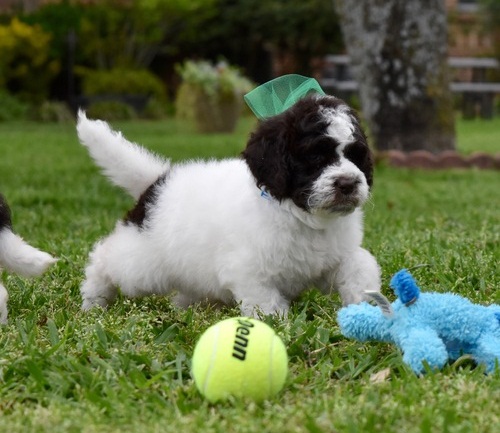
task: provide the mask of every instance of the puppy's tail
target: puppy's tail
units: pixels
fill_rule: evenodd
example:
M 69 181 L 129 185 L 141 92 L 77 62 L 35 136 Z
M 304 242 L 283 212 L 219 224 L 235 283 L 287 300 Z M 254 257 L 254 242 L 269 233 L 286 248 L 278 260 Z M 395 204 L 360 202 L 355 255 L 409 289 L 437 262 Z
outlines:
M 29 277 L 41 275 L 49 266 L 58 260 L 50 255 L 33 247 L 28 244 L 19 236 L 12 231 L 12 227 L 9 207 L 4 198 L 0 194 L 0 266 L 4 267 L 8 270 L 23 276 Z
M 39 276 L 52 264 L 58 260 L 47 253 L 39 250 L 26 243 L 21 237 L 14 233 L 9 228 L 0 229 L 0 265 L 10 271 L 25 277 Z
M 81 143 L 88 149 L 91 156 L 99 167 L 101 167 L 105 175 L 109 177 L 113 183 L 125 189 L 137 200 L 142 193 L 162 175 L 169 171 L 170 162 L 157 156 L 134 143 L 130 142 L 123 137 L 120 132 L 113 131 L 106 122 L 98 120 L 89 120 L 81 109 L 78 114 L 77 131 Z

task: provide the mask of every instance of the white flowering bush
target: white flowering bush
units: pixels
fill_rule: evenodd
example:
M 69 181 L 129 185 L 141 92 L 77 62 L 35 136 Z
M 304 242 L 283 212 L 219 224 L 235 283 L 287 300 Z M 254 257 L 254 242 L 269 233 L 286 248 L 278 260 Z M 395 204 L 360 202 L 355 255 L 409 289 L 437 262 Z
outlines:
M 224 62 L 213 64 L 205 60 L 198 61 L 188 60 L 181 65 L 177 65 L 177 71 L 182 79 L 182 83 L 197 87 L 208 96 L 215 99 L 221 98 L 223 99 L 241 97 L 253 88 L 252 82 L 241 73 L 239 69 Z
M 199 61 L 188 60 L 177 66 L 177 71 L 181 77 L 182 81 L 177 93 L 176 102 L 176 115 L 178 119 L 194 121 L 199 132 L 233 132 L 240 115 L 243 101 L 243 95 L 251 90 L 255 85 L 241 73 L 239 69 L 224 62 L 220 62 L 215 65 L 205 60 Z

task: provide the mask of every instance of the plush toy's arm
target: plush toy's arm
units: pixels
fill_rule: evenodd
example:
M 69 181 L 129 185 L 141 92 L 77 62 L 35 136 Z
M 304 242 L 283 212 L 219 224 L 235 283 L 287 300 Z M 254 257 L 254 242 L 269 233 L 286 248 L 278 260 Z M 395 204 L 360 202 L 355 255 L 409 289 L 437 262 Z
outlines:
M 494 335 L 490 334 L 483 334 L 477 342 L 475 347 L 473 347 L 471 351 L 473 356 L 477 363 L 486 365 L 486 372 L 490 373 L 494 371 L 496 364 L 500 369 L 500 339 Z
M 425 369 L 423 363 L 424 359 L 431 368 L 442 368 L 448 359 L 448 354 L 444 343 L 435 330 L 429 327 L 415 327 L 414 323 L 411 327 L 401 327 L 394 337 L 396 344 L 400 347 L 403 352 L 403 360 L 418 374 L 423 373 Z
M 486 367 L 486 372 L 490 373 L 494 371 L 496 364 L 500 369 L 500 305 L 493 304 L 487 307 L 479 307 L 482 309 L 476 311 L 474 318 L 477 325 L 480 329 L 478 338 L 472 341 L 468 341 L 467 347 L 468 353 L 470 353 L 478 364 L 484 364 Z
M 391 321 L 388 317 L 384 316 L 380 308 L 364 302 L 360 304 L 353 304 L 345 307 L 339 310 L 337 318 L 342 334 L 347 337 L 356 339 L 360 341 L 375 340 L 387 342 L 393 342 L 392 338 L 389 332 Z

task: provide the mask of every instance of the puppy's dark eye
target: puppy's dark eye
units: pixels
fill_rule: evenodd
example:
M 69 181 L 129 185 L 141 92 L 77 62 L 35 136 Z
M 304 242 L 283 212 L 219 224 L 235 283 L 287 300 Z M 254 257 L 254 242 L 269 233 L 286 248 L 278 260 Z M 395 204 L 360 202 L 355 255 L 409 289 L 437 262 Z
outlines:
M 355 142 L 345 148 L 344 153 L 345 157 L 351 161 L 359 167 L 361 165 L 365 162 L 367 155 L 369 151 L 367 146 L 360 142 Z
M 328 157 L 327 155 L 320 153 L 313 153 L 307 156 L 307 161 L 312 165 L 318 166 L 321 165 L 327 161 Z
M 323 137 L 315 141 L 309 152 L 306 156 L 307 161 L 312 165 L 316 165 L 317 166 L 327 164 L 332 157 L 334 151 L 335 145 L 330 138 Z

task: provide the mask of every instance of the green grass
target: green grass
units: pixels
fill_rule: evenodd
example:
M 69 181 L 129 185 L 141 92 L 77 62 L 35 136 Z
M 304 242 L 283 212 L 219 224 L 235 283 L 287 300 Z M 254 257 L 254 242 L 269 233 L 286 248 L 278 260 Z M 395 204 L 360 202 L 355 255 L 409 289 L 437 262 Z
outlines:
M 0 329 L 0 432 L 84 432 L 88 433 L 149 432 L 465 432 L 493 433 L 499 424 L 500 378 L 499 371 L 487 376 L 464 359 L 419 379 L 405 366 L 398 351 L 388 344 L 352 342 L 341 337 L 335 318 L 340 302 L 337 296 L 325 297 L 312 290 L 294 304 L 289 319 L 266 318 L 284 340 L 290 357 L 290 373 L 283 393 L 261 405 L 239 400 L 211 406 L 197 393 L 190 376 L 190 358 L 195 342 L 206 327 L 226 317 L 238 315 L 238 309 L 225 308 L 220 310 L 198 307 L 184 311 L 173 308 L 168 298 L 150 298 L 131 301 L 121 298 L 107 311 L 96 310 L 85 314 L 80 311 L 79 289 L 88 252 L 95 241 L 111 230 L 115 222 L 133 204 L 130 198 L 104 180 L 77 141 L 73 125 L 0 124 L 0 189 L 11 203 L 16 231 L 32 243 L 60 257 L 60 262 L 41 278 L 30 280 L 3 273 L 3 280 L 10 293 L 9 324 Z M 366 207 L 365 244 L 376 256 L 383 270 L 384 292 L 390 296 L 387 284 L 391 275 L 402 267 L 429 264 L 415 273 L 423 290 L 451 290 L 480 303 L 500 303 L 498 264 L 500 233 L 498 172 L 473 170 L 433 172 L 378 168 L 372 200 Z M 176 160 L 197 157 L 218 157 L 238 155 L 254 122 L 246 118 L 234 135 L 200 136 L 170 122 L 118 124 L 128 137 Z M 492 138 L 481 125 L 460 123 L 458 142 L 483 144 Z M 387 372 L 387 376 L 378 382 L 374 374 Z
M 498 116 L 490 120 L 480 119 L 480 118 L 472 120 L 460 120 L 456 122 L 457 147 L 462 153 L 469 154 L 477 151 L 481 151 L 491 153 L 500 153 L 500 118 Z

